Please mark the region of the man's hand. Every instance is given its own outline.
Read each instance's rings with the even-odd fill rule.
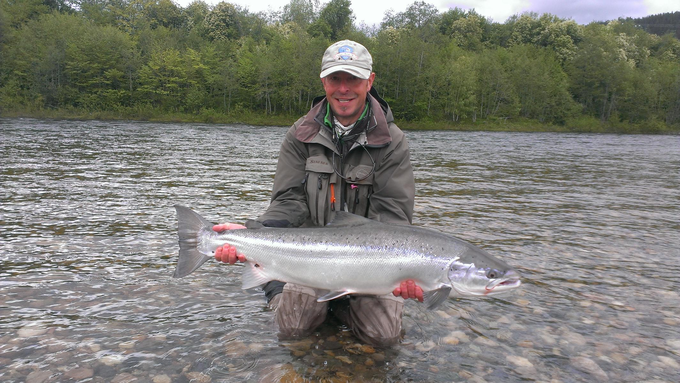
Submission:
[[[421,287],[417,286],[413,280],[408,280],[401,283],[399,287],[397,287],[392,293],[396,296],[400,296],[405,299],[416,299],[421,302],[423,302],[423,291]]]
[[[219,247],[215,250],[215,259],[218,261],[233,264],[237,262],[245,262],[246,260],[244,255],[237,252],[236,248],[227,244],[223,246]],[[224,224],[214,225],[213,230],[217,232],[221,232],[227,230],[242,229],[246,229],[246,227],[242,225],[233,223],[226,223]]]

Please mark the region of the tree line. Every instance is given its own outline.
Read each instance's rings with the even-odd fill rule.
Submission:
[[[638,26],[650,33],[653,33],[661,36],[668,33],[673,34],[676,38],[680,39],[680,11],[672,12],[653,15],[640,18],[626,18],[625,21],[633,21]]]
[[[389,102],[398,120],[450,126],[511,121],[572,127],[613,126],[644,126],[647,131],[680,131],[680,41],[671,33],[660,36],[644,31],[631,19],[584,25],[549,14],[527,13],[513,16],[503,23],[493,22],[472,10],[452,9],[442,13],[426,2],[416,1],[403,12],[387,12],[379,26],[357,25],[348,0],[332,0],[321,5],[318,0],[292,0],[278,12],[256,13],[225,1],[213,6],[198,0],[183,8],[168,0],[0,0],[0,113],[49,110],[106,111],[126,116],[172,113],[190,115],[210,122],[216,116],[270,116],[297,117],[307,112],[314,97],[324,93],[319,78],[321,56],[328,45],[345,37],[364,44],[374,56],[375,88]]]

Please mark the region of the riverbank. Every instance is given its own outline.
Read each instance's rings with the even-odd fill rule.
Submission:
[[[635,134],[680,134],[680,125],[672,126],[656,121],[635,124],[626,122],[601,122],[597,119],[585,116],[566,121],[565,125],[546,124],[535,120],[496,118],[483,120],[458,122],[444,121],[396,121],[397,125],[404,130],[420,131],[425,130],[526,132],[592,133]],[[11,118],[33,118],[75,120],[111,120],[189,123],[240,124],[260,126],[289,126],[300,116],[268,115],[252,113],[240,113],[226,114],[210,110],[204,110],[198,113],[166,112],[136,108],[116,111],[90,111],[75,109],[49,109],[1,111],[0,117]]]

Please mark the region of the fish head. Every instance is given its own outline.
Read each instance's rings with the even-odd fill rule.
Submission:
[[[484,251],[478,248],[471,248],[469,254],[465,254],[451,263],[448,273],[448,277],[452,287],[451,295],[466,296],[485,296],[494,295],[512,290],[519,287],[521,283],[519,272],[504,262],[493,257]]]

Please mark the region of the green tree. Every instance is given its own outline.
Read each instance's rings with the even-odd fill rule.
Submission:
[[[518,115],[520,108],[518,101],[508,68],[511,66],[510,57],[507,50],[503,48],[499,48],[494,50],[487,50],[481,53],[478,57],[476,71],[476,76],[477,81],[475,93],[476,108],[473,112],[473,122],[480,118],[484,119],[489,117],[506,118],[514,117]]]
[[[230,40],[237,39],[243,35],[242,20],[240,8],[230,3],[220,2],[215,7],[206,17],[205,20],[206,29],[208,37],[212,40],[220,40],[225,39]]]
[[[561,66],[554,52],[548,49],[529,45],[516,45],[508,49],[510,64],[507,69],[520,105],[519,115],[525,118],[535,119],[541,122],[563,123],[577,112],[577,106],[569,93],[567,76]]]
[[[389,11],[385,14],[381,27],[384,29],[390,27],[399,29],[400,28],[407,28],[413,30],[421,29],[429,25],[433,26],[438,20],[439,13],[437,9],[434,5],[421,1],[416,1],[403,12],[400,12],[395,14]]]
[[[69,81],[72,92],[68,102],[72,105],[91,109],[102,110],[111,109],[121,106],[129,106],[130,92],[126,75],[129,55],[132,48],[132,41],[128,35],[111,26],[96,26],[89,23],[83,26],[83,33],[72,37],[66,47],[66,60],[64,70],[65,74]]]
[[[4,20],[8,28],[18,28],[30,20],[39,18],[40,16],[51,12],[52,10],[48,4],[42,0],[35,0],[13,1],[4,0],[0,2],[0,19]]]
[[[511,27],[511,31],[508,42],[508,46],[527,44],[551,48],[556,54],[557,58],[563,63],[574,57],[577,44],[582,40],[583,36],[582,28],[572,20],[565,20],[550,14],[544,14],[539,17],[536,13],[525,13],[520,16],[513,16],[508,23]]]
[[[625,92],[624,86],[629,74],[632,70],[631,64],[625,54],[620,48],[617,38],[608,26],[592,23],[585,28],[583,41],[579,45],[579,49],[567,69],[571,82],[571,91],[576,99],[583,107],[586,113],[605,122],[617,113],[618,100]]]
[[[85,20],[77,16],[66,14],[50,13],[28,21],[19,29],[15,31],[11,44],[4,50],[6,54],[3,58],[4,95],[3,99],[8,102],[8,98],[16,99],[18,103],[39,107],[47,107],[54,108],[69,105],[72,100],[71,79],[66,72],[67,60],[66,50],[69,44],[76,38],[86,33]],[[11,96],[11,92],[15,92],[15,96]]]
[[[474,113],[476,105],[475,93],[477,81],[476,77],[477,73],[476,67],[477,55],[476,53],[466,51],[458,47],[457,43],[453,43],[453,47],[442,57],[444,77],[440,85],[441,89],[441,93],[440,98],[443,117],[447,119],[455,122],[466,119],[471,119]]]
[[[480,51],[484,47],[484,43],[489,40],[492,28],[491,23],[484,17],[478,14],[475,10],[466,11],[456,8],[443,13],[439,19],[438,24],[438,30],[443,35],[451,38],[459,46],[468,50]]]
[[[181,28],[185,23],[185,17],[182,13],[182,10],[174,3],[170,0],[152,0],[145,4],[143,14],[148,20],[151,28],[156,28],[160,26],[168,28]]]
[[[140,86],[138,90],[143,99],[163,110],[181,111],[187,88],[189,84],[183,58],[180,52],[175,49],[169,49],[154,52],[148,62],[139,70],[139,80]]]
[[[301,27],[306,28],[316,20],[317,16],[317,10],[319,7],[319,0],[291,0],[288,4],[283,7],[283,12],[281,18],[281,22],[284,24],[290,22],[295,23]]]
[[[341,39],[343,35],[349,33],[353,26],[354,16],[353,12],[350,8],[351,4],[350,0],[332,0],[326,4],[321,11],[317,22],[323,25],[327,25],[330,30],[330,34],[327,36],[332,40],[337,40]],[[323,27],[319,27],[319,31],[323,29]]]

